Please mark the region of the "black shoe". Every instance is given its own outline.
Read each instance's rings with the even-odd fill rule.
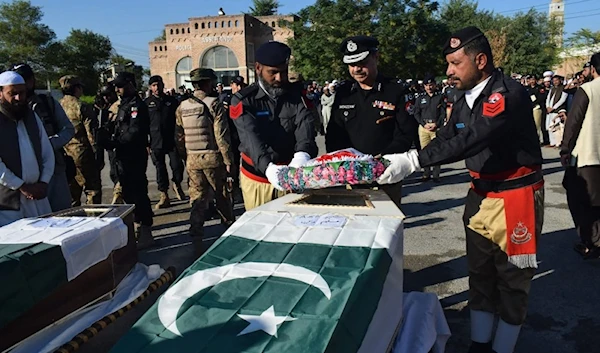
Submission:
[[[600,248],[595,246],[587,249],[588,251],[583,255],[583,259],[586,260],[595,259],[599,259],[600,257]]]
[[[492,346],[492,342],[485,343],[473,342],[472,342],[471,346],[468,352],[469,353],[493,353]]]
[[[439,183],[437,184],[441,183],[441,182],[440,178],[433,178],[433,182],[435,183]]]

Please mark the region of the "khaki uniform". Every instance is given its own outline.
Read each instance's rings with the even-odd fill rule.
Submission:
[[[101,184],[100,173],[95,162],[95,153],[92,146],[95,146],[93,131],[97,128],[93,125],[97,122],[92,106],[81,102],[75,96],[65,95],[60,102],[64,110],[75,129],[75,135],[65,147],[67,154],[74,160],[76,168],[75,180],[70,182],[70,187],[73,207],[81,205],[81,193],[85,190],[88,204],[97,204],[101,203]]]
[[[427,130],[422,126],[419,126],[418,131],[419,136],[419,140],[421,148],[424,148],[436,138],[436,132]],[[441,168],[440,164],[433,167],[433,178],[438,179],[440,175]],[[424,177],[429,178],[432,167],[424,167]]]
[[[223,106],[213,97],[207,97],[205,92],[198,90],[193,94],[201,103],[191,98],[182,102],[176,111],[176,142],[178,150],[186,156],[186,166],[189,179],[189,192],[192,205],[190,216],[190,235],[194,237],[204,237],[203,226],[205,219],[205,214],[214,191],[217,204],[217,208],[225,222],[229,223],[234,221],[231,203],[226,195],[225,182],[227,176],[225,166],[231,166],[233,158],[230,145],[230,136],[228,124]]]

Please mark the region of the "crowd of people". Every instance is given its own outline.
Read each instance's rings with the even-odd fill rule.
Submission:
[[[390,162],[383,174],[371,185],[380,188],[401,208],[402,180],[412,173],[423,168],[423,180],[440,181],[440,165],[465,160],[473,182],[466,198],[464,220],[469,271],[472,353],[512,353],[526,315],[528,293],[537,264],[536,245],[543,222],[544,187],[541,144],[560,148],[569,205],[582,242],[575,247],[586,259],[600,257],[600,192],[600,126],[597,119],[600,95],[600,53],[593,56],[582,72],[569,81],[548,71],[539,79],[534,75],[510,77],[494,66],[490,43],[479,29],[470,26],[453,34],[442,50],[449,66],[440,86],[432,74],[419,81],[387,78],[378,71],[378,39],[367,36],[353,36],[342,41],[340,49],[351,79],[320,84],[287,75],[291,48],[274,40],[259,47],[255,55],[256,84],[246,85],[242,76],[233,78],[228,93],[211,68],[194,68],[188,81],[194,89],[166,90],[161,76],[151,76],[147,94],[141,94],[133,73],[123,71],[99,89],[94,106],[80,102],[84,87],[80,79],[70,74],[59,79],[64,96],[59,102],[48,95],[35,93],[35,76],[29,64],[19,64],[0,75],[0,225],[80,205],[83,193],[88,204],[101,203],[102,192],[100,172],[104,167],[104,151],[108,151],[110,175],[114,185],[112,203],[134,204],[135,231],[140,249],[154,245],[152,233],[153,216],[146,173],[149,156],[156,168],[160,198],[155,209],[170,207],[169,188],[180,201],[187,198],[182,187],[185,169],[189,178],[190,231],[197,256],[202,255],[211,243],[204,236],[204,224],[213,201],[225,227],[233,224],[232,185],[240,187],[245,209],[250,210],[285,194],[277,174],[283,166],[301,167],[317,154],[316,134],[324,134],[327,153],[350,147]],[[170,160],[171,179],[166,166],[166,155]],[[492,338],[495,316],[500,318]]]

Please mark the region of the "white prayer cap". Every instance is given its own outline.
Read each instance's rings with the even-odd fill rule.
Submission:
[[[553,71],[546,71],[543,73],[543,77],[550,77],[554,76],[554,75]]]
[[[553,79],[549,76],[545,76],[547,77],[544,77],[544,82],[549,82]]]
[[[17,73],[13,71],[6,71],[0,74],[0,86],[17,85],[21,84],[25,84],[25,81],[22,76]]]

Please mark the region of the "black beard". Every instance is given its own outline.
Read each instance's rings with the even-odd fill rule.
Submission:
[[[0,103],[2,109],[1,110],[6,113],[10,117],[16,120],[21,120],[27,112],[28,107],[27,104],[10,104],[3,100]]]
[[[280,97],[284,94],[286,93],[286,89],[283,85],[280,87],[272,87],[274,86],[268,84],[260,75],[258,78],[262,86],[267,92],[270,96],[275,97]]]

